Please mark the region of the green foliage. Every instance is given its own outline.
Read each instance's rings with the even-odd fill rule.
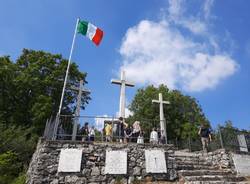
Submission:
[[[7,152],[0,154],[0,184],[4,184],[9,183],[13,180],[14,177],[18,176],[18,174],[21,170],[22,168],[20,162],[18,162],[18,158],[17,154],[11,151],[7,151]]]
[[[3,152],[11,151],[17,153],[19,161],[22,162],[24,167],[27,167],[30,159],[35,148],[37,140],[38,140],[38,135],[34,134],[32,128],[27,128],[23,127],[23,128],[12,125],[10,126],[0,124],[0,133],[1,131],[0,138],[0,153],[5,153]]]
[[[210,125],[196,99],[192,98],[193,97],[183,95],[180,91],[176,90],[170,91],[165,85],[161,85],[157,88],[152,85],[138,90],[130,106],[130,110],[135,113],[127,119],[130,124],[136,120],[141,120],[143,129],[149,131],[154,127],[159,127],[159,104],[153,104],[152,101],[154,99],[158,99],[158,94],[162,93],[164,101],[170,101],[171,105],[164,105],[164,113],[167,125],[168,139],[173,140],[179,139],[177,140],[185,139],[189,137],[193,138],[197,138],[198,134],[198,128],[202,122],[208,125]]]
[[[11,183],[15,184],[24,183],[25,178],[25,174],[19,174],[26,172],[30,160],[35,148],[38,137],[42,135],[45,126],[46,120],[53,116],[55,116],[58,110],[67,64],[67,60],[62,58],[62,56],[57,54],[52,54],[42,51],[37,51],[24,49],[20,57],[14,62],[8,56],[0,57],[0,133],[0,183]],[[85,85],[87,83],[86,74],[79,71],[76,64],[72,63],[70,67],[69,75],[63,103],[62,114],[73,114],[76,107],[77,92],[70,90],[69,86],[78,86],[79,81],[82,80]],[[82,98],[81,108],[84,109],[90,98],[86,93]]]
[[[10,183],[13,184],[25,184],[26,180],[26,174],[25,173],[21,173],[13,182]]]
[[[58,110],[63,84],[67,64],[67,60],[63,59],[61,55],[55,55],[41,51],[37,51],[24,49],[22,55],[17,59],[16,63],[12,62],[9,57],[0,57],[0,83],[1,87],[0,92],[0,122],[22,125],[30,127],[34,127],[37,134],[41,135],[45,125],[46,120],[51,116],[55,116]],[[86,73],[81,73],[73,62],[70,67],[69,76],[66,89],[62,112],[64,114],[72,114],[75,108],[75,104],[77,97],[77,93],[69,89],[69,86],[73,85],[77,86],[80,80],[83,80],[85,85],[87,83],[85,79],[86,77]],[[90,97],[86,94],[82,96],[82,102],[81,106],[83,109],[90,99]]]

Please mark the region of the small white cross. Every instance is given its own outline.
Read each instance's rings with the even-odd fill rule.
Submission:
[[[159,93],[159,100],[152,100],[152,103],[159,103],[160,113],[160,123],[161,135],[162,133],[165,137],[167,141],[167,137],[165,125],[165,121],[163,108],[163,104],[170,104],[170,102],[168,101],[163,101],[162,93]]]

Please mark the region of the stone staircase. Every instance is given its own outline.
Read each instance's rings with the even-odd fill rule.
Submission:
[[[227,161],[230,162],[226,155],[219,154],[220,160],[217,155],[203,155],[200,153],[177,152],[176,151],[175,155],[175,162],[180,184],[250,184],[250,181],[246,181],[246,178],[236,175],[231,166],[231,165],[226,163]],[[224,158],[225,167],[221,167],[220,163],[222,162],[222,158]]]

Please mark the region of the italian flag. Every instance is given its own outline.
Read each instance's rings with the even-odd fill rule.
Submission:
[[[99,45],[101,41],[103,36],[103,32],[102,30],[98,28],[94,25],[88,22],[81,20],[79,22],[78,21],[77,32],[83,34],[83,35],[88,37],[91,40],[98,46]]]

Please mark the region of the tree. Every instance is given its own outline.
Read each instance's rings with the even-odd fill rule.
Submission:
[[[27,126],[34,126],[38,134],[41,135],[46,121],[50,116],[55,116],[58,110],[63,84],[66,69],[68,61],[62,58],[62,56],[57,54],[52,54],[42,51],[37,51],[24,49],[22,55],[17,59],[16,63],[10,61],[10,57],[0,57],[0,63],[1,67],[0,72],[1,85],[2,87],[0,93],[0,118],[1,122]],[[77,92],[70,90],[69,86],[74,85],[78,85],[79,81],[83,80],[85,85],[87,83],[86,78],[87,74],[79,71],[76,64],[72,63],[70,67],[69,76],[67,83],[67,86],[63,103],[62,114],[70,114],[74,113],[77,96]],[[81,108],[84,109],[90,98],[86,93],[82,98]]]
[[[24,49],[20,57],[15,62],[11,61],[9,56],[0,57],[0,133],[0,184],[4,183],[20,184],[25,182],[25,173],[28,167],[29,162],[34,151],[38,137],[42,135],[46,120],[57,113],[61,95],[65,73],[68,61],[63,59],[61,55],[48,53],[43,51],[37,51]],[[77,86],[79,81],[83,80],[85,85],[87,83],[86,78],[87,74],[79,71],[76,64],[72,63],[70,67],[69,75],[63,103],[62,113],[68,115],[73,114],[76,107],[77,93],[73,91],[68,87],[72,85]],[[82,98],[81,108],[84,109],[90,98],[88,94],[84,94]]]
[[[14,96],[15,91],[14,80],[17,75],[17,68],[15,64],[11,62],[10,58],[7,56],[3,57],[0,57],[0,66],[1,64],[0,71],[0,118],[0,122],[7,123],[7,122],[11,122],[12,120],[15,104],[15,94]]]
[[[157,88],[151,85],[144,88],[138,89],[136,94],[129,108],[134,114],[128,118],[128,122],[132,123],[133,121],[138,120],[142,121],[142,126],[144,130],[150,131],[154,127],[159,127],[159,104],[152,104],[152,99],[158,99],[158,94],[162,93],[164,100],[168,100],[172,104],[164,106],[164,113],[167,125],[167,129],[168,139],[172,140],[176,139],[181,140],[188,138],[197,138],[198,134],[198,128],[202,122],[203,123],[210,125],[203,112],[202,111],[201,107],[198,103],[195,98],[181,94],[181,92],[177,90],[170,91],[165,85],[161,85]]]

